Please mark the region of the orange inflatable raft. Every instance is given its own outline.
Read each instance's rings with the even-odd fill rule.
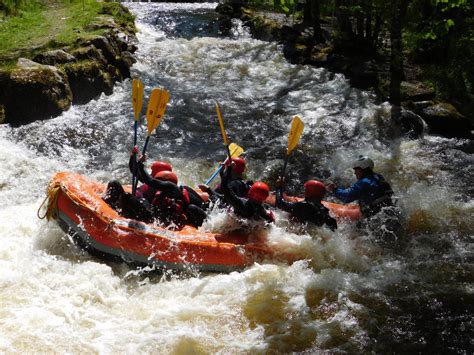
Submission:
[[[186,226],[180,230],[172,230],[123,217],[102,200],[101,196],[105,190],[106,185],[92,180],[80,174],[65,172],[60,172],[53,177],[48,188],[48,219],[56,219],[63,230],[71,234],[78,245],[93,254],[117,258],[132,264],[153,266],[160,269],[187,270],[197,270],[209,272],[228,272],[240,270],[256,262],[277,257],[265,242],[264,236],[240,234],[226,234],[203,232],[191,226]],[[355,219],[360,212],[357,207],[347,206],[324,202],[334,216],[341,218]]]
[[[258,261],[271,258],[273,254],[263,241],[259,241],[255,236],[236,234],[225,234],[202,232],[189,225],[178,231],[169,230],[158,226],[122,217],[101,199],[101,195],[107,186],[75,173],[61,172],[53,177],[48,188],[48,216],[57,220],[62,229],[71,234],[78,245],[93,253],[120,258],[127,263],[152,266],[162,269],[185,270],[197,270],[209,272],[229,272],[242,269]]]

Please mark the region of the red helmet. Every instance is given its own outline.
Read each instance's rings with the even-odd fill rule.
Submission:
[[[270,190],[267,184],[263,182],[255,182],[250,188],[248,192],[248,196],[250,200],[258,202],[263,202],[269,195]]]
[[[151,174],[154,178],[156,174],[161,171],[172,171],[172,167],[169,163],[161,161],[156,161],[152,163],[151,168]]]
[[[234,162],[234,164],[233,171],[236,173],[234,174],[241,175],[245,171],[246,165],[246,160],[242,158],[238,157],[234,157],[233,159],[232,157],[232,162]]]
[[[319,181],[315,180],[309,180],[304,184],[305,194],[305,198],[317,198],[321,199],[325,196],[326,189],[323,183]]]
[[[171,171],[160,171],[153,177],[156,179],[164,181],[168,181],[172,182],[176,184],[178,183],[178,179],[176,174]]]

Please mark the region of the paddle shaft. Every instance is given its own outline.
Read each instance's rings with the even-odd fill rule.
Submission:
[[[134,197],[135,195],[138,183],[138,178],[136,177],[137,173],[137,171],[136,170],[134,172],[134,176],[135,178],[132,182],[132,193]],[[143,155],[147,152],[146,151],[150,138],[149,134],[146,138],[146,140],[142,151],[142,155]],[[137,169],[137,162],[135,165],[135,169],[136,169]]]
[[[284,176],[288,162],[289,158],[289,154],[287,154],[285,158],[283,168],[281,173],[281,177],[285,177]]]
[[[132,193],[134,197],[136,191],[137,179],[136,175],[137,175],[136,169],[134,169],[134,171],[132,173]],[[139,121],[135,120],[134,125],[134,146],[138,145],[137,144],[137,136],[138,126],[138,122]]]
[[[208,185],[213,181],[223,168],[223,166],[220,166],[213,174],[205,183],[205,185]]]

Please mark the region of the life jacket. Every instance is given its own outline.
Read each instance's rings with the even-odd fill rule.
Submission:
[[[373,197],[370,201],[359,201],[361,212],[363,216],[368,217],[372,216],[380,212],[383,207],[393,206],[392,195],[393,197],[393,191],[389,183],[385,180],[383,176],[379,174],[374,174],[369,178],[377,183],[377,190]]]
[[[186,208],[189,203],[189,196],[186,190],[184,188],[182,192],[183,198],[177,198],[177,199],[166,196],[160,191],[156,192],[152,201],[152,206],[154,207],[155,215],[156,217],[166,224],[174,223],[179,226],[185,223],[187,218],[185,212]]]
[[[146,184],[141,184],[136,190],[135,196],[138,198],[144,198],[149,202],[151,203],[155,196],[156,190],[152,188]]]

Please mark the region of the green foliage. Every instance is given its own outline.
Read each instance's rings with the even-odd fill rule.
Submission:
[[[428,75],[436,86],[438,92],[442,97],[460,102],[469,101],[469,94],[473,95],[474,77],[474,5],[466,0],[432,0],[429,4],[420,0],[413,1],[409,9],[405,29],[406,47],[425,68]]]
[[[31,58],[36,52],[50,48],[62,47],[73,43],[79,38],[88,33],[86,26],[97,21],[97,17],[105,15],[117,16],[116,22],[127,26],[133,30],[133,19],[129,12],[121,12],[119,3],[107,3],[94,0],[43,0],[39,1],[31,0],[0,0],[0,5],[15,4],[15,12],[10,12],[10,15],[0,22],[0,60],[2,67],[9,66],[20,56]],[[94,30],[93,34],[104,32],[102,30]]]
[[[9,16],[19,16],[24,11],[30,11],[33,9],[38,8],[42,6],[42,2],[38,0],[0,0],[0,15]]]
[[[276,8],[288,15],[292,13],[294,8],[296,5],[296,0],[274,0],[274,4],[275,8]]]
[[[21,10],[21,15],[18,11],[18,16],[9,17],[0,23],[0,55],[4,54],[13,50],[19,49],[28,45],[32,37],[48,35],[49,29],[49,25],[42,8],[33,8],[28,11]]]

